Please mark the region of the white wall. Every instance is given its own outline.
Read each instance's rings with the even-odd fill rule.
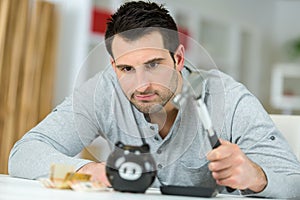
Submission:
[[[53,102],[54,106],[58,104],[67,96],[71,94],[78,74],[85,59],[88,53],[89,33],[91,14],[90,10],[92,5],[90,0],[50,0],[57,4],[60,17],[59,34],[58,33],[59,41],[57,56],[57,65],[54,98]]]
[[[273,29],[274,31],[274,46],[278,49],[275,53],[275,57],[277,62],[281,60],[282,60],[286,61],[287,59],[286,55],[284,55],[284,46],[290,39],[299,38],[300,36],[300,27],[299,23],[300,15],[300,1],[295,1],[288,0],[290,1],[280,1],[276,3],[276,7],[275,24]]]
[[[268,22],[272,21],[273,15],[274,0],[263,0],[265,1],[257,0],[219,0],[215,1],[211,0],[186,0],[183,5],[181,0],[161,0],[158,2],[164,2],[167,6],[174,4],[181,6],[181,7],[186,6],[192,8],[191,12],[198,12],[208,16],[218,18],[216,19],[221,19],[235,23],[238,23],[247,26],[257,26],[263,28],[268,29],[273,26]]]
[[[294,0],[287,0],[285,1],[280,1],[276,3],[275,25],[273,28],[274,33],[273,42],[273,56],[274,54],[273,60],[272,73],[274,78],[273,81],[274,81],[272,89],[273,93],[278,95],[273,95],[269,98],[274,102],[273,106],[280,109],[276,112],[300,114],[299,103],[299,99],[300,91],[299,87],[300,83],[300,78],[299,74],[300,66],[299,57],[295,58],[288,53],[288,48],[287,44],[291,42],[291,40],[298,39],[300,38],[300,28],[299,24],[300,14],[300,1]],[[282,94],[287,93],[293,94],[293,96],[286,97]],[[281,79],[276,79],[277,72],[281,72],[280,75]],[[294,71],[292,73],[288,74],[291,69]],[[276,67],[280,68],[282,69],[276,69]]]

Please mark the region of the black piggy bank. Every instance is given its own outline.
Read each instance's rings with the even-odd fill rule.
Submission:
[[[144,193],[147,189],[153,182],[155,178],[156,174],[156,164],[153,158],[150,153],[150,148],[148,144],[144,144],[141,146],[135,146],[125,145],[120,142],[116,143],[114,151],[110,154],[107,160],[106,167],[106,175],[114,190],[124,192]]]

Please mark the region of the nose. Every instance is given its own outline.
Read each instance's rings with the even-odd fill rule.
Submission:
[[[137,80],[136,85],[137,83],[136,87],[136,91],[141,92],[141,93],[146,91],[149,88],[150,84],[149,75],[146,74],[148,73],[144,71],[146,70],[140,69],[142,70],[137,70],[136,77],[136,82]]]

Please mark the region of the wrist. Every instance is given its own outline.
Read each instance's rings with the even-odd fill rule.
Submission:
[[[267,179],[267,178],[262,168],[256,164],[254,162],[254,168],[256,172],[255,180],[253,182],[252,186],[248,187],[250,188],[247,188],[256,193],[262,192],[265,188],[266,187],[268,182]]]

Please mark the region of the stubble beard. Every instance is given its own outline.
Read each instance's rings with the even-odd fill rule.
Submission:
[[[153,113],[158,112],[168,103],[175,93],[170,90],[171,89],[164,88],[160,91],[155,91],[153,92],[157,97],[155,101],[139,101],[134,98],[134,97],[136,94],[137,93],[132,94],[130,102],[141,112],[145,114],[149,114]],[[145,92],[144,94],[151,93],[149,92]]]
[[[161,90],[147,91],[143,92],[142,94],[149,94],[151,93],[156,95],[157,96],[156,101],[139,101],[135,99],[135,95],[137,94],[141,94],[141,93],[134,92],[131,96],[130,101],[139,111],[145,114],[149,114],[161,111],[164,107],[173,97],[177,89],[178,85],[178,77],[176,72],[174,75],[173,73],[170,83],[170,87],[161,86],[162,88]]]

